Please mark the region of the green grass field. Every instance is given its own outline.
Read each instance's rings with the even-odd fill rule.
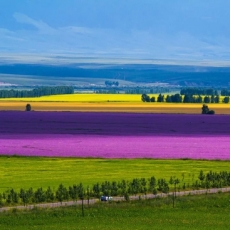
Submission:
[[[173,160],[139,159],[99,159],[67,158],[56,158],[34,157],[8,157],[2,156],[0,159],[0,193],[10,188],[18,189],[22,188],[26,189],[30,187],[35,188],[41,187],[46,188],[49,186],[52,188],[57,188],[60,183],[62,183],[67,186],[82,182],[84,186],[88,185],[90,186],[95,183],[102,182],[106,180],[111,181],[118,181],[123,179],[128,180],[142,177],[147,178],[154,176],[157,178],[164,178],[168,180],[171,176],[176,176],[183,182],[192,184],[193,181],[197,179],[198,174],[202,169],[204,172],[213,171],[230,171],[230,161],[214,161],[192,160]]]
[[[0,230],[22,230],[26,229],[30,230],[37,229],[41,229],[45,230],[52,229],[76,229],[80,230],[83,229],[124,230],[128,230],[132,229],[137,230],[153,229],[162,230],[168,229],[173,230],[185,230],[189,229],[202,230],[225,230],[229,229],[230,223],[229,212],[230,214],[230,193],[226,194],[211,194],[199,196],[193,196],[177,197],[175,208],[172,208],[172,201],[171,197],[148,200],[142,200],[129,203],[124,202],[116,203],[99,203],[85,208],[83,218],[80,206],[74,207],[66,207],[54,209],[37,209],[29,211],[20,211],[14,210],[10,212],[0,214]]]

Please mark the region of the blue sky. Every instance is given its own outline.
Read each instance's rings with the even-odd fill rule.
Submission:
[[[194,60],[199,61],[206,60],[223,61],[230,60],[230,13],[229,15],[230,4],[229,0],[126,0],[15,0],[0,0],[0,53],[17,55],[22,54],[47,55],[81,56],[88,57],[132,58],[137,59],[159,59]]]

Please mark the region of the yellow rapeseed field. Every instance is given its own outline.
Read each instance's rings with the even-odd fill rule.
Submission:
[[[0,99],[0,101],[17,101],[36,102],[85,102],[141,102],[141,95],[139,94],[67,94],[63,95],[57,95],[28,98],[8,98]],[[150,95],[155,97],[158,95]]]
[[[69,94],[59,95],[43,96],[39,97],[23,98],[0,98],[0,101],[16,101],[37,102],[142,102],[141,99],[141,94],[97,94],[92,93],[88,94]],[[147,94],[151,97],[155,97],[156,101],[159,94]],[[222,104],[223,96],[220,96],[220,104]],[[167,94],[163,94],[166,98]]]

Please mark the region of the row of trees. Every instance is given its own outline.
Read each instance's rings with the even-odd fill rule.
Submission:
[[[159,87],[149,88],[143,87],[145,88],[138,87],[134,87],[136,88],[129,88],[125,90],[125,94],[149,94],[147,93],[153,94],[164,93],[168,93],[173,90],[172,89],[164,87]]]
[[[230,172],[223,171],[218,173],[219,172],[213,172],[211,171],[205,174],[202,170],[200,172],[197,179],[190,185],[184,182],[184,175],[181,181],[175,177],[171,177],[168,181],[162,178],[157,180],[153,175],[150,179],[140,178],[136,178],[130,181],[124,180],[118,181],[120,182],[112,181],[113,182],[106,181],[99,183],[94,184],[91,189],[89,186],[85,188],[82,183],[66,187],[61,183],[56,190],[52,190],[49,186],[47,189],[39,188],[35,190],[31,188],[27,189],[29,190],[22,189],[18,192],[13,189],[9,189],[9,190],[0,194],[0,206],[20,204],[22,203],[25,205],[32,203],[38,203],[59,201],[60,202],[71,200],[75,201],[80,200],[93,198],[97,197],[98,198],[103,195],[112,196],[124,196],[126,200],[129,200],[129,195],[137,195],[150,193],[156,195],[158,192],[163,193],[168,193],[170,190],[174,192],[187,189],[212,188],[219,188],[223,187],[230,186]]]
[[[195,88],[185,88],[181,89],[180,94],[183,95],[201,95],[216,96],[218,95],[218,91],[214,89],[210,88],[197,88],[193,87]],[[223,96],[230,96],[230,90],[226,89],[222,89],[220,92],[220,95]]]
[[[208,188],[220,188],[228,186],[230,186],[230,173],[226,171],[217,172],[213,172],[211,171],[205,174],[201,169],[199,176],[198,177],[198,178],[193,185],[194,190],[195,189],[204,188],[210,189]]]
[[[76,200],[89,199],[93,197],[98,198],[103,195],[110,196],[124,196],[128,200],[130,195],[145,194],[149,193],[156,194],[159,192],[168,193],[169,191],[169,182],[164,179],[158,179],[157,181],[155,177],[148,178],[150,179],[140,178],[141,179],[136,178],[130,181],[123,180],[118,182],[114,181],[111,182],[107,181],[100,183],[95,183],[90,190],[90,187],[85,188],[81,183],[77,185],[66,187],[61,183],[56,191],[54,191],[49,187],[47,189],[39,188],[35,190],[29,188],[28,190],[22,189],[18,192],[13,189],[11,189],[1,194],[0,195],[0,206],[9,205],[13,205],[22,203],[25,205],[33,203],[52,202],[57,201],[61,202],[71,200],[78,201]]]
[[[217,94],[217,96],[212,95],[210,96],[206,96],[203,98],[199,95],[200,96],[195,96],[187,94],[184,97],[183,102],[186,103],[218,103],[220,102],[220,98]]]
[[[221,95],[224,96],[230,96],[230,90],[224,89],[221,90]]]
[[[74,92],[74,88],[71,86],[57,86],[53,87],[42,87],[36,88],[32,90],[13,90],[15,89],[7,90],[0,90],[0,98],[14,98],[33,97],[37,97],[49,95],[68,94],[73,94]]]
[[[119,94],[119,91],[115,88],[109,88],[105,90],[103,89],[99,89],[94,91],[94,93],[99,94]]]
[[[180,94],[183,95],[210,95],[208,96],[214,95],[214,96],[216,95],[217,97],[218,93],[217,90],[215,90],[211,88],[183,88],[182,90],[181,88]]]
[[[143,102],[155,102],[155,97],[151,97],[150,99],[150,96],[146,94],[142,94],[141,99]]]
[[[207,96],[207,95],[203,97],[201,95],[195,96],[190,94],[186,94],[183,96],[179,94],[169,95],[165,96],[161,94],[159,94],[157,98],[153,97],[150,97],[150,96],[146,94],[142,94],[141,99],[144,102],[159,102],[178,103],[218,103],[220,102],[220,98],[218,95],[214,96],[215,95]],[[230,100],[228,96],[225,96],[222,101],[224,103],[229,103]]]

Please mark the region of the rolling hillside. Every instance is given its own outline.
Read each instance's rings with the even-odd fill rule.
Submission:
[[[111,79],[136,83],[153,83],[157,82],[166,83],[183,86],[210,86],[225,87],[230,85],[230,67],[216,67],[194,66],[165,65],[147,64],[122,64],[112,65],[90,64],[53,65],[34,64],[2,64],[0,67],[0,74],[3,75],[25,76],[28,82],[31,77],[36,81],[37,78],[46,82],[53,80],[60,81],[66,80],[70,82],[79,79],[87,79],[93,82],[93,79]]]

